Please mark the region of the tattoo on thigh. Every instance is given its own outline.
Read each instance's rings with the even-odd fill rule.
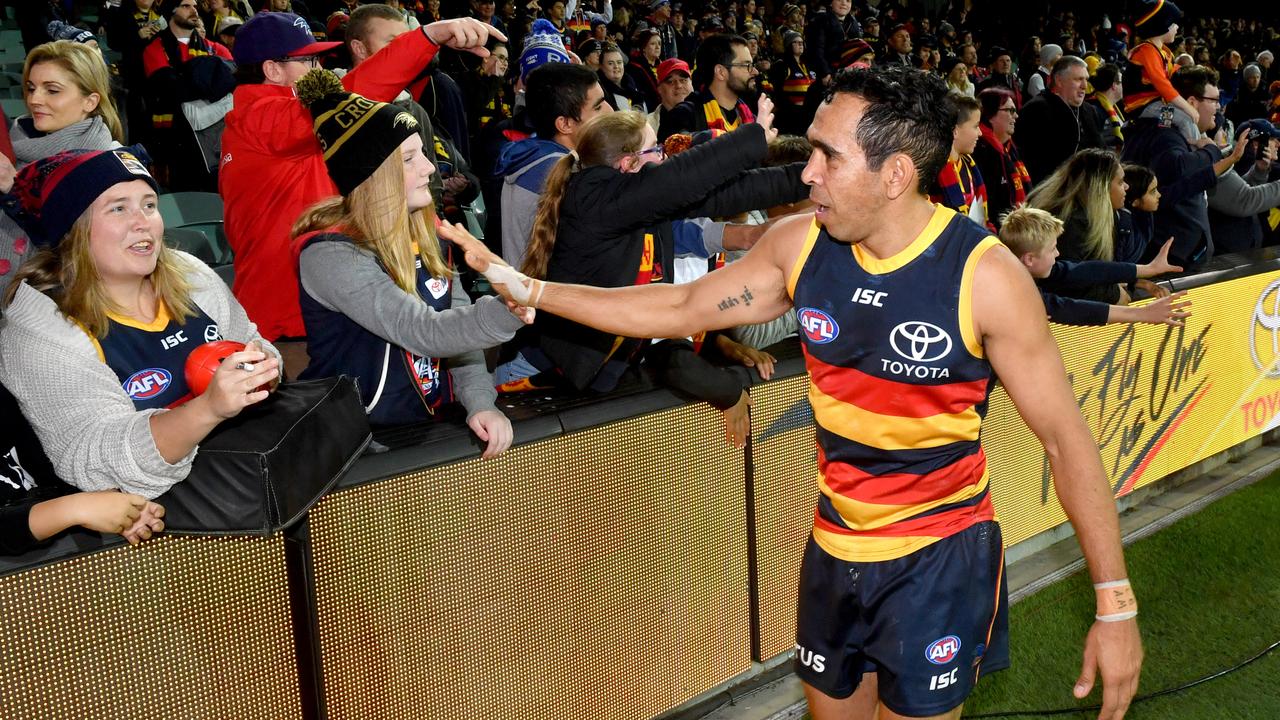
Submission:
[[[719,311],[726,311],[741,304],[749,307],[754,297],[750,289],[744,285],[743,292],[739,295],[733,296],[729,296],[719,302],[718,307]]]

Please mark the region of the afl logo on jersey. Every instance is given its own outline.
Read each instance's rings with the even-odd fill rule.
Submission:
[[[931,643],[926,649],[925,653],[928,661],[936,665],[944,665],[950,663],[958,657],[962,641],[956,635],[949,635]]]
[[[124,390],[132,400],[142,400],[151,398],[163,392],[172,383],[172,376],[168,371],[162,368],[150,368],[136,372],[123,383]]]
[[[442,298],[448,291],[448,283],[440,278],[432,277],[425,284],[426,288],[433,298],[438,299]]]
[[[826,344],[835,340],[839,334],[839,327],[835,320],[828,314],[815,308],[805,307],[797,311],[798,322],[809,341],[814,344]]]
[[[890,343],[895,352],[904,359],[916,362],[932,362],[940,359],[949,354],[952,348],[952,340],[948,333],[936,325],[922,321],[908,321],[895,326],[890,334]]]

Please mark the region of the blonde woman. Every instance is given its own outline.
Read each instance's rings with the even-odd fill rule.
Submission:
[[[17,194],[22,202],[24,225],[38,249],[24,262],[4,294],[5,323],[0,333],[0,379],[18,400],[60,478],[84,491],[119,489],[153,499],[187,477],[198,445],[218,424],[269,395],[259,387],[273,384],[279,378],[280,363],[220,278],[198,260],[163,244],[164,227],[157,208],[157,186],[133,148],[102,151],[66,151],[27,166],[17,177]],[[226,358],[203,393],[192,398],[183,375],[188,353],[203,342],[222,339],[247,343],[249,347]]]
[[[511,422],[495,407],[496,391],[481,351],[510,339],[533,316],[530,309],[515,316],[499,298],[483,298],[473,305],[461,287],[448,253],[436,236],[428,181],[434,167],[424,154],[415,119],[398,108],[347,92],[332,72],[314,69],[297,83],[298,96],[316,118],[314,129],[325,152],[325,164],[341,195],[311,206],[294,225],[294,252],[299,264],[300,298],[310,363],[301,378],[346,374],[357,377],[369,418],[375,426],[436,420],[456,398],[466,410],[466,423],[486,445],[484,457],[494,457],[512,442]]]
[[[1123,167],[1116,155],[1108,150],[1093,148],[1079,151],[1034,189],[1027,198],[1027,205],[1047,211],[1064,222],[1065,227],[1058,241],[1058,249],[1062,259],[1076,261],[1096,260],[1113,261],[1116,253],[1116,215],[1124,206],[1127,187]],[[1113,304],[1120,301],[1121,293],[1118,285],[1106,285],[1086,293],[1087,298]]]
[[[18,170],[31,163],[65,150],[76,149],[104,150],[119,147],[124,138],[121,123],[111,97],[107,69],[99,52],[85,45],[66,39],[39,45],[28,54],[23,71],[23,85],[27,114],[14,120],[10,132]],[[0,212],[0,283],[8,280],[27,252],[28,245],[24,232],[9,218]],[[0,154],[0,194],[11,191],[14,167]]]

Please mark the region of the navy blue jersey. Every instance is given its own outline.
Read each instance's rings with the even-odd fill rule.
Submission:
[[[110,314],[107,334],[100,338],[91,338],[97,347],[100,359],[115,372],[137,410],[172,407],[188,398],[189,390],[185,377],[185,363],[190,351],[203,344],[223,339],[219,326],[199,308],[193,306],[194,314],[181,322],[172,318],[164,304],[160,302],[155,320],[150,323],[142,323],[131,318]]]
[[[306,329],[310,366],[301,374],[302,379],[328,377],[345,374],[356,378],[371,423],[377,425],[401,424],[431,419],[440,406],[453,400],[452,388],[447,366],[440,358],[419,356],[365,329],[342,313],[329,310],[300,287],[300,304]],[[451,308],[452,278],[432,278],[415,254],[417,273],[415,285],[420,298],[436,311],[443,311]],[[308,245],[317,242],[353,242],[347,235],[333,231],[317,233],[303,241],[298,254]],[[449,249],[442,241],[442,250],[448,258]]]
[[[789,279],[811,382],[809,396],[817,426],[820,498],[813,536],[826,551],[847,561],[877,561],[901,557],[993,516],[987,490],[986,460],[978,440],[992,373],[972,324],[972,276],[980,256],[1000,243],[983,228],[939,205],[924,231],[908,246],[890,258],[877,259],[858,246],[833,239],[815,222]]]

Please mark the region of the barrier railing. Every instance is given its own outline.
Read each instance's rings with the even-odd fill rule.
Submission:
[[[0,559],[0,609],[12,622],[0,643],[1,713],[6,717],[381,718],[521,717],[644,718],[662,713],[791,648],[800,550],[810,528],[816,495],[813,432],[801,359],[792,351],[773,381],[753,387],[753,435],[745,452],[726,446],[720,414],[657,389],[631,388],[619,397],[557,405],[553,412],[514,408],[518,445],[496,461],[481,461],[464,431],[451,425],[406,429],[382,440],[401,446],[363,459],[300,526],[268,538],[163,537],[135,549],[74,532],[29,556]],[[1189,287],[1195,315],[1186,327],[1054,328],[1086,418],[1094,431],[1118,497],[1280,424],[1280,260],[1260,252],[1249,266],[1175,282]],[[995,390],[983,438],[992,465],[992,495],[1010,545],[1062,523],[1041,449],[1001,390]]]

